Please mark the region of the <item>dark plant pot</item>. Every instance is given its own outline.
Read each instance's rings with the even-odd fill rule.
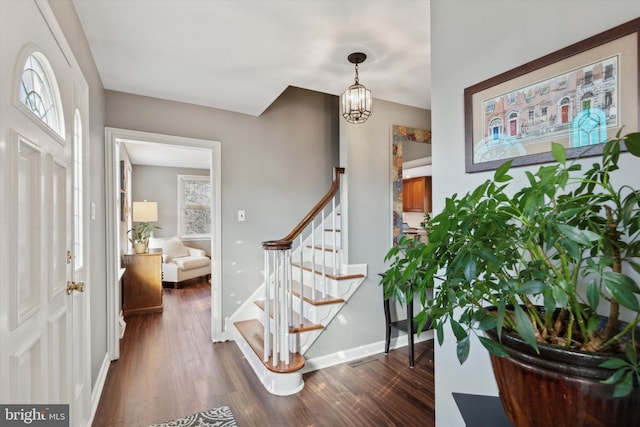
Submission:
[[[614,386],[600,383],[612,374],[612,370],[597,367],[611,356],[603,353],[592,353],[572,350],[541,344],[539,355],[525,342],[518,337],[502,333],[502,342],[510,356],[506,357],[490,356],[502,403],[508,417],[516,427],[538,427],[542,426],[567,427],[595,426],[610,427],[640,426],[640,389],[636,386],[630,395],[618,398],[613,397]],[[486,331],[487,336],[497,341],[496,331]]]

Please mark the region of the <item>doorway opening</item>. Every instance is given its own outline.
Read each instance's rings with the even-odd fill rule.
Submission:
[[[120,223],[119,209],[120,209],[120,145],[129,142],[155,144],[164,149],[196,149],[208,157],[212,204],[210,229],[212,234],[209,252],[212,258],[211,277],[211,341],[224,341],[222,304],[221,273],[221,211],[220,207],[221,171],[221,143],[217,141],[205,140],[106,127],[105,132],[106,167],[105,172],[106,186],[106,211],[107,227],[106,231],[107,275],[107,347],[110,360],[119,359],[119,322],[120,308],[119,283],[121,275],[121,251],[119,243]]]

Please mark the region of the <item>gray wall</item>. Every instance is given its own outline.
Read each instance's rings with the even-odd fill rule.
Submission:
[[[311,353],[324,353],[324,348],[350,348],[354,345],[382,339],[382,318],[375,313],[381,304],[381,295],[375,274],[385,269],[381,262],[390,240],[389,134],[391,124],[430,128],[429,113],[375,100],[374,114],[365,124],[354,126],[338,123],[337,100],[332,96],[299,90],[289,90],[259,118],[211,109],[111,92],[105,93],[71,1],[49,1],[90,87],[90,165],[92,176],[89,201],[96,205],[96,219],[91,221],[91,363],[93,384],[106,354],[105,214],[104,173],[104,125],[108,126],[222,141],[223,265],[225,313],[229,314],[260,280],[261,254],[259,242],[286,234],[295,218],[300,218],[326,190],[331,178],[331,167],[338,163],[337,136],[339,131],[343,144],[342,165],[347,168],[350,241],[350,262],[369,263],[369,278],[343,311],[346,324],[331,325],[316,347]],[[463,88],[640,15],[640,2],[620,0],[598,1],[494,1],[432,0],[433,159],[434,211],[439,211],[446,195],[465,191],[488,174],[464,175]],[[436,348],[436,421],[439,426],[463,425],[451,396],[452,391],[496,394],[487,355],[473,351],[470,360],[460,369],[450,335],[445,346]],[[247,222],[237,223],[234,216],[237,209],[247,209]],[[497,29],[500,37],[491,37],[486,29]],[[530,24],[525,30],[519,23],[523,22]]]
[[[337,97],[295,88],[286,90],[261,117],[254,117],[230,112],[104,90],[71,1],[50,1],[51,5],[72,47],[90,85],[91,182],[90,199],[96,206],[96,218],[91,224],[91,293],[92,379],[93,385],[106,354],[106,315],[104,137],[104,126],[218,141],[222,142],[223,310],[227,316],[262,282],[262,241],[284,236],[327,190],[332,176],[332,167],[339,164],[339,137],[346,135],[350,157],[342,162],[354,186],[348,201],[354,212],[350,222],[353,238],[352,262],[368,263],[370,276],[342,313],[349,326],[332,324],[309,355],[322,355],[383,340],[382,298],[376,274],[384,269],[382,261],[390,243],[390,128],[394,124],[430,129],[429,111],[376,100],[374,114],[364,125],[346,125],[339,116]],[[237,209],[246,209],[247,219],[243,224],[236,221]]]
[[[433,175],[434,213],[441,211],[445,197],[455,193],[463,194],[489,177],[491,173],[464,174],[464,147],[463,94],[464,88],[619,24],[640,16],[640,1],[538,1],[534,0],[504,1],[431,0],[432,43]],[[455,337],[448,333],[443,347],[436,346],[436,426],[452,427],[465,425],[450,394],[456,392],[498,395],[488,355],[477,340],[472,341],[470,359],[460,367],[455,354]],[[621,179],[637,183],[637,169],[620,174]],[[532,168],[518,168],[519,173]],[[629,163],[628,155],[622,162]],[[625,128],[629,132],[637,129]]]
[[[310,358],[383,341],[385,336],[384,315],[382,309],[382,293],[378,274],[386,270],[383,259],[390,246],[392,237],[391,194],[391,133],[393,124],[430,130],[431,124],[430,111],[375,99],[372,116],[363,124],[353,125],[341,120],[341,165],[345,167],[346,203],[342,208],[348,221],[348,262],[352,264],[368,264],[368,277],[306,355]]]
[[[338,97],[290,87],[259,117],[111,91],[106,92],[106,126],[125,129],[217,141],[221,141],[222,277],[223,316],[229,316],[262,282],[263,257],[261,241],[284,237],[330,187],[333,166],[338,166],[339,147],[338,138]],[[246,210],[246,222],[237,222],[237,212],[240,208]]]
[[[132,190],[131,201],[140,201],[145,200],[158,202],[158,222],[153,224],[161,228],[153,232],[155,237],[171,237],[177,235],[177,204],[178,190],[177,175],[192,175],[209,177],[209,170],[201,169],[134,165],[132,171]],[[210,256],[211,246],[210,239],[205,240],[191,240],[183,242],[188,246],[205,250]]]
[[[93,387],[107,352],[106,299],[106,270],[105,225],[106,221],[105,208],[105,192],[104,129],[105,103],[104,89],[72,1],[48,1],[69,44],[89,86],[89,145],[88,149],[91,183],[86,202],[95,204],[95,218],[90,223],[90,258],[88,264],[90,268],[90,276],[87,286],[90,290],[91,322],[91,382]]]

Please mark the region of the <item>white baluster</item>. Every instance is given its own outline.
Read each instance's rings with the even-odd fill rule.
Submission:
[[[271,279],[270,256],[270,251],[265,249],[264,263],[265,261],[265,277],[266,275],[264,297],[265,299],[263,329],[263,341],[264,343],[263,358],[264,363],[268,362],[270,351],[271,353],[270,326],[269,310],[270,304],[270,293]]]
[[[303,270],[304,269],[300,268],[300,274],[299,281],[300,285],[299,298],[299,305],[301,316],[304,309],[304,291]],[[301,233],[300,238],[300,265],[303,266],[303,254],[304,250],[303,243],[303,233]],[[301,324],[302,322],[302,315],[301,317]]]
[[[290,357],[289,339],[290,312],[291,308],[290,292],[288,294],[290,278],[288,274],[289,273],[289,269],[287,265],[290,261],[290,251],[283,251],[283,265],[282,263],[283,273],[282,300],[283,301],[282,308],[281,335],[282,333],[281,344],[281,349],[280,358],[288,366]]]
[[[337,276],[338,270],[338,256],[337,241],[336,220],[337,215],[336,210],[336,199],[335,195],[332,199],[332,235],[334,252],[333,253],[333,271],[335,276]]]
[[[325,235],[324,231],[325,221],[325,210],[323,207],[321,214],[321,229],[323,229],[321,236],[322,266],[322,297],[326,299],[327,289],[326,266],[326,254]]]
[[[280,349],[279,319],[279,314],[280,306],[279,295],[281,287],[280,266],[280,251],[277,251],[274,256],[275,285],[273,295],[273,321],[274,329],[272,335],[273,340],[272,353],[272,365],[275,367],[278,363],[278,353]]]
[[[311,272],[312,280],[312,298],[315,302],[316,298],[316,279],[315,268],[316,264],[315,257],[316,259],[315,253],[316,255],[315,246],[315,233],[312,231],[315,230],[315,219],[313,219],[311,223],[311,266],[312,274]]]

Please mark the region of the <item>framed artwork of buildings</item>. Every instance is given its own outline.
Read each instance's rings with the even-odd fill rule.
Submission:
[[[541,163],[552,161],[551,142],[557,142],[566,146],[568,158],[601,154],[604,143],[623,129],[627,132],[637,131],[639,120],[638,96],[639,84],[638,78],[640,17],[638,18],[467,88],[464,93],[465,105],[466,173],[495,169],[507,160],[513,159],[513,166]]]

